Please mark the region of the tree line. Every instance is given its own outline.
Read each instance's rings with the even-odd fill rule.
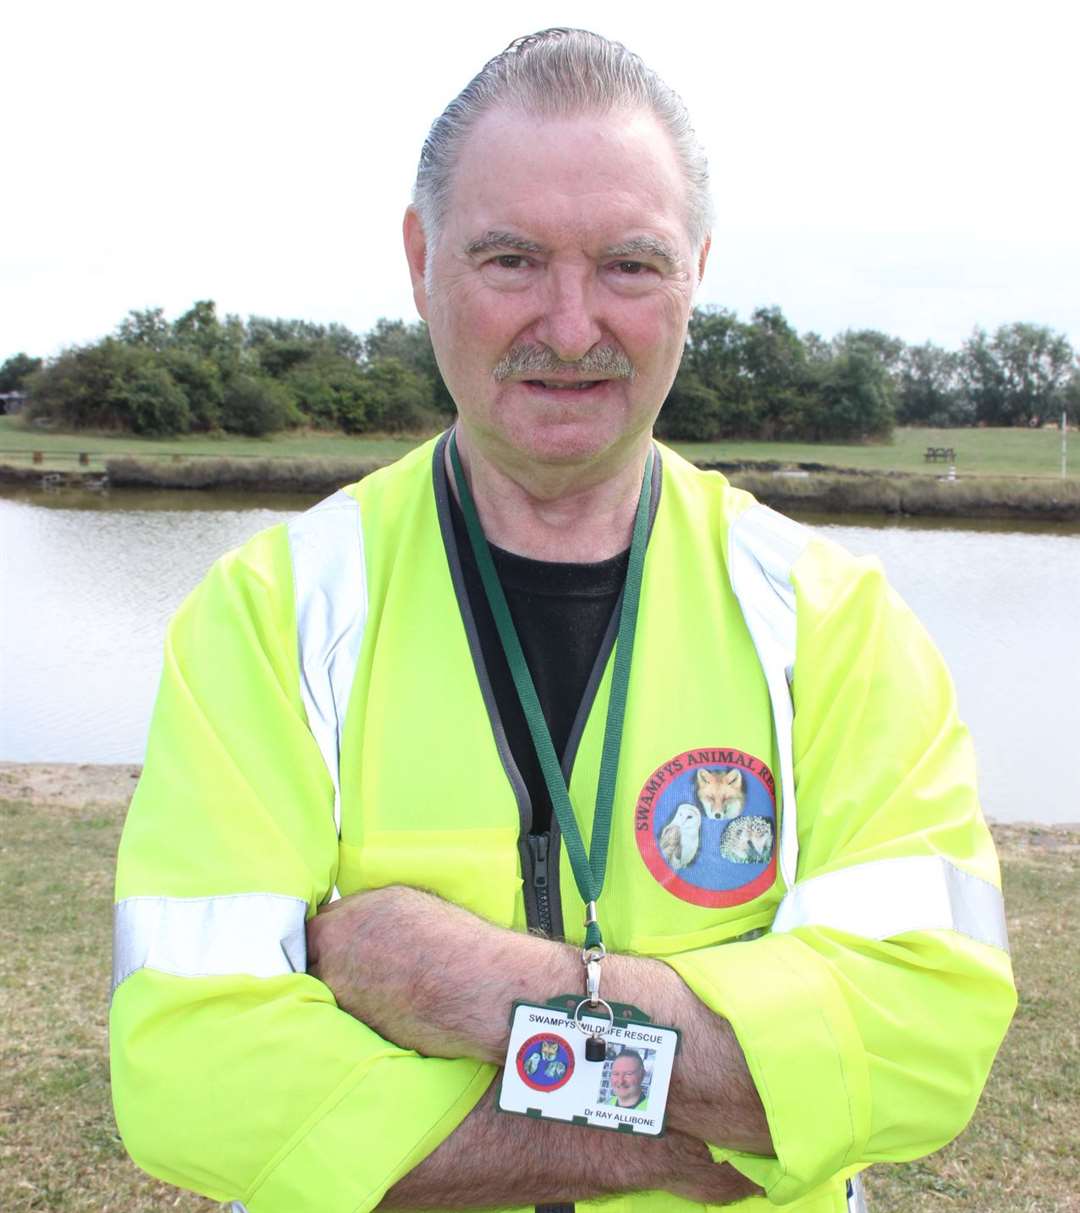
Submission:
[[[26,391],[29,415],[74,428],[126,430],[147,436],[222,431],[258,436],[301,425],[358,433],[415,431],[442,425],[454,412],[424,324],[381,319],[364,335],[338,324],[218,314],[213,301],[201,301],[171,322],[160,308],[130,311],[112,335],[92,344],[66,349],[48,362],[19,352],[0,366],[0,392]],[[912,346],[877,330],[849,330],[827,341],[813,332],[799,336],[778,307],[759,308],[745,321],[728,309],[705,307],[693,311],[681,366],[656,428],[661,437],[680,440],[763,438],[826,441],[886,438],[895,425],[1038,425],[1067,413],[1080,418],[1080,363],[1066,338],[1044,326],[1021,323],[1000,326],[992,335],[978,328],[958,352],[929,343]]]

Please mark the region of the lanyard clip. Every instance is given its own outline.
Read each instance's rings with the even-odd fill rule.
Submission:
[[[603,945],[582,950],[582,959],[586,972],[586,1000],[590,1007],[594,1008],[601,1003],[600,992],[601,963],[606,953]]]
[[[589,1005],[594,1008],[600,1002],[599,993],[601,970],[599,959],[592,959],[586,963],[586,994]]]

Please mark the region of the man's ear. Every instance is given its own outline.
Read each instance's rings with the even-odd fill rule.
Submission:
[[[698,258],[698,268],[697,285],[700,285],[703,279],[711,246],[711,233],[704,238]]]
[[[406,209],[403,225],[403,234],[405,251],[409,267],[414,301],[418,312],[422,319],[427,320],[427,292],[425,279],[428,251],[428,243],[421,219],[415,208],[411,206]]]

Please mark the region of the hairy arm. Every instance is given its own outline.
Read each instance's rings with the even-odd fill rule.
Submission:
[[[583,973],[578,950],[568,945],[502,929],[436,897],[408,888],[390,887],[345,898],[309,923],[309,969],[332,989],[338,1004],[387,1038],[429,1056],[474,1057],[500,1065],[507,1049],[509,1008],[515,1000],[538,1001],[582,988]],[[603,963],[602,993],[608,1000],[637,1004],[656,1022],[677,1027],[682,1032],[682,1047],[675,1065],[668,1107],[668,1127],[697,1140],[761,1154],[773,1153],[763,1109],[731,1027],[699,1001],[673,970],[655,959],[610,954]],[[607,1135],[589,1132],[586,1141]]]
[[[381,1209],[474,1208],[567,1202],[643,1190],[666,1190],[706,1204],[724,1204],[761,1191],[727,1164],[715,1165],[703,1143],[681,1133],[670,1133],[661,1138],[626,1135],[500,1113],[495,1109],[495,1083],[474,1110],[440,1146],[385,1194]]]

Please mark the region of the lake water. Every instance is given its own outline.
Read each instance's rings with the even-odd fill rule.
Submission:
[[[51,493],[4,490],[0,503],[0,759],[34,762],[141,762],[167,619],[214,559],[260,529],[304,509],[311,502],[278,497],[225,497],[219,494]],[[1062,524],[1022,527],[830,517],[808,519],[853,552],[879,555],[893,583],[922,619],[950,663],[958,688],[961,713],[976,739],[985,812],[996,820],[1080,821],[1080,709],[1080,526]]]

